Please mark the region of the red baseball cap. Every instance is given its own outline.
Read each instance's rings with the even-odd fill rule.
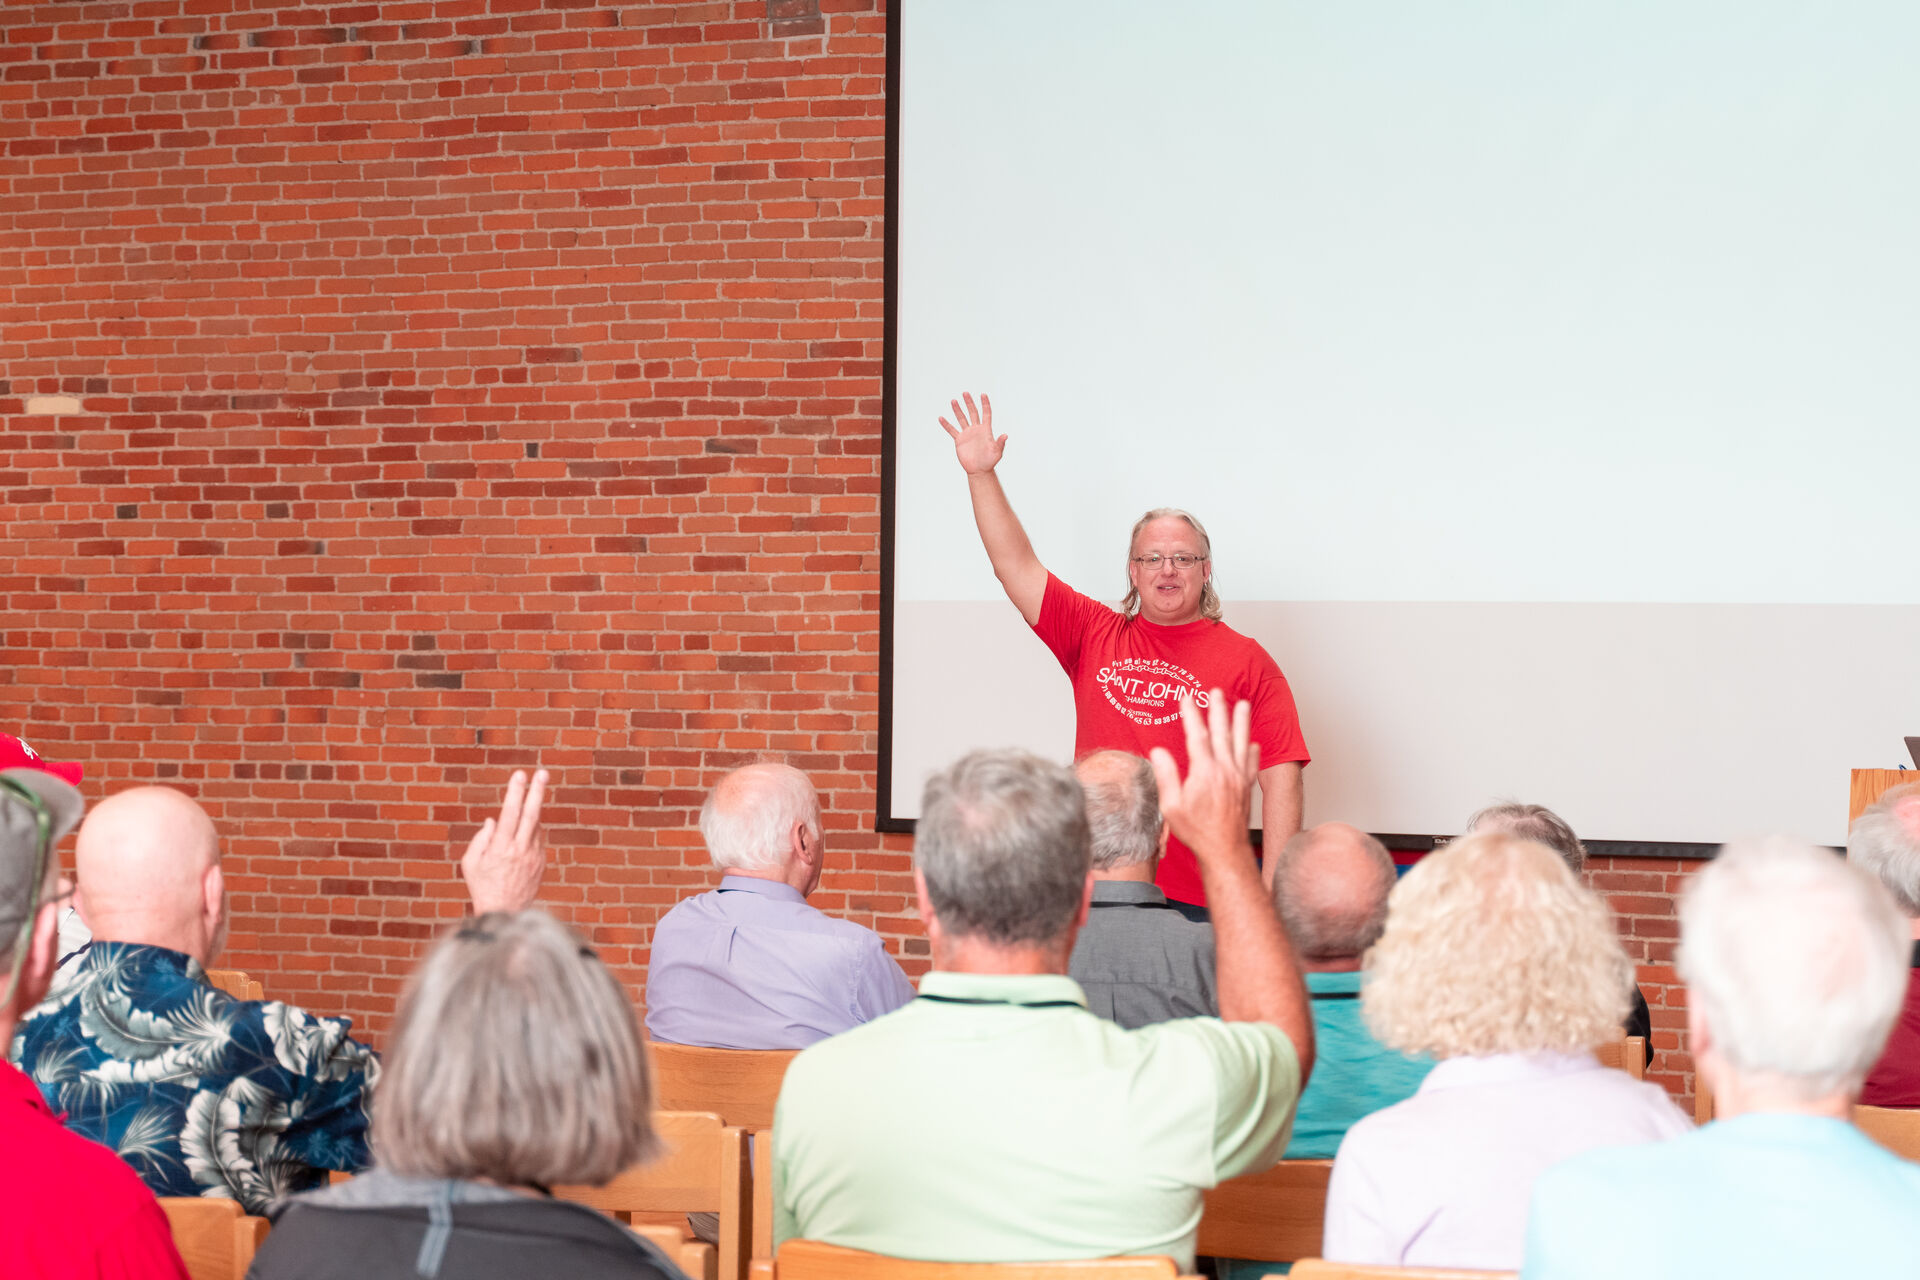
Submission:
[[[25,742],[9,734],[0,733],[0,771],[12,769],[33,769],[48,773],[71,785],[76,785],[82,780],[83,768],[79,762],[58,762],[47,760]]]

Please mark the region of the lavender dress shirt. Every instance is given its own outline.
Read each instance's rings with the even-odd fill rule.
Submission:
[[[1328,1260],[1403,1266],[1517,1270],[1522,1262],[1529,1199],[1535,1179],[1550,1166],[1584,1151],[1658,1141],[1687,1133],[1693,1126],[1662,1088],[1600,1065],[1591,1053],[1447,1058],[1432,1068],[1413,1097],[1361,1119],[1349,1130],[1336,1156],[1327,1202],[1323,1254]]]
[[[646,989],[647,1029],[651,1039],[687,1045],[754,1050],[802,1048],[890,1012],[915,998],[914,988],[875,932],[807,906],[803,895],[789,884],[729,874],[716,890],[681,901],[655,927]]]

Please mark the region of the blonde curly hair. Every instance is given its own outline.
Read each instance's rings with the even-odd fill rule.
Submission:
[[[1447,1057],[1554,1051],[1579,1052],[1619,1036],[1630,1005],[1634,971],[1617,937],[1611,909],[1582,885],[1557,852],[1544,845],[1501,832],[1466,836],[1419,862],[1391,892],[1385,931],[1365,959],[1364,1018],[1380,1042],[1405,1053]]]

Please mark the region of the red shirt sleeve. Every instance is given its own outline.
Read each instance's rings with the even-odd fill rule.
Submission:
[[[1089,632],[1089,620],[1093,611],[1104,611],[1107,607],[1074,590],[1049,572],[1038,621],[1033,626],[1033,630],[1052,652],[1069,676],[1076,676],[1083,656],[1084,642]]]
[[[1284,763],[1308,763],[1311,758],[1300,729],[1296,705],[1289,684],[1270,655],[1257,642],[1254,646],[1251,731],[1254,741],[1259,745],[1261,758],[1259,767],[1263,770]]]
[[[149,1194],[143,1202],[132,1207],[117,1228],[98,1235],[92,1274],[100,1280],[191,1280],[173,1241],[168,1220],[156,1201]],[[75,1275],[90,1274],[78,1270]]]

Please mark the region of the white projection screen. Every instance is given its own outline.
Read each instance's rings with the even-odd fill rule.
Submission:
[[[1195,0],[898,0],[893,15],[881,827],[914,819],[926,775],[972,747],[1016,744],[1069,759],[1074,724],[1067,680],[1000,591],[974,530],[963,474],[936,420],[961,390],[988,391],[1009,444],[999,474],[1042,560],[1066,582],[1109,602],[1123,594],[1127,529],[1151,506],[1189,507],[1208,524],[1227,623],[1262,640],[1292,682],[1310,750],[1305,813],[1395,835],[1447,835],[1496,797],[1548,803],[1590,839],[1649,851],[1775,830],[1842,844],[1849,769],[1904,763],[1903,735],[1920,732],[1920,7],[1903,0]]]

